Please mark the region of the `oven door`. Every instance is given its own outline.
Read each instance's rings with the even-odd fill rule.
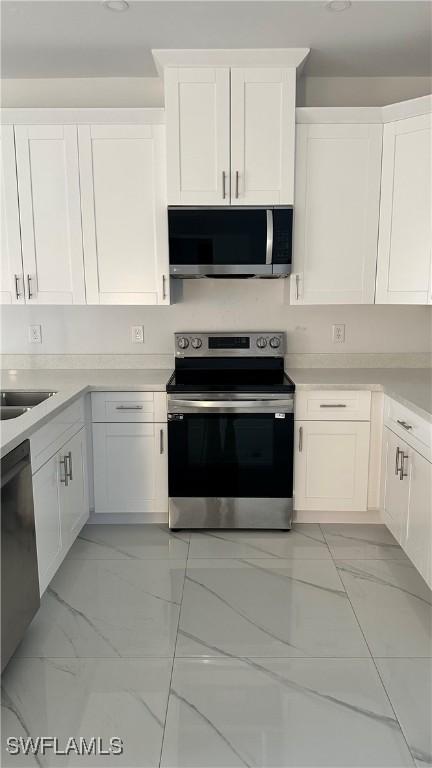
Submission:
[[[294,421],[292,401],[250,401],[244,400],[230,403],[203,401],[194,405],[187,401],[168,404],[168,449],[170,512],[170,527],[285,528],[291,527],[293,478],[293,445]]]

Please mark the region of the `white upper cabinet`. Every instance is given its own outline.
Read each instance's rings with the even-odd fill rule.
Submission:
[[[382,126],[378,124],[344,124],[328,123],[324,124],[297,124],[295,205],[294,210],[294,248],[293,271],[290,280],[290,298],[292,304],[374,304],[379,210],[382,135]]]
[[[423,304],[431,303],[431,168],[432,120],[430,113],[408,118],[385,124],[384,130],[382,181],[376,303]]]
[[[237,205],[263,205],[294,204],[295,107],[296,75],[295,69],[265,68],[232,68],[231,73],[231,203]]]
[[[14,136],[13,126],[2,126],[0,135],[1,143],[1,266],[0,303],[10,304],[23,303],[24,299],[23,274],[17,185]]]
[[[20,125],[15,127],[16,155],[24,278],[24,289],[26,302],[32,304],[80,304],[85,303],[78,161],[77,132],[76,125]]]
[[[167,70],[165,83],[166,93],[167,127],[168,203],[176,205],[222,205],[230,203],[230,117],[229,110],[230,76],[229,68],[176,68]]]
[[[293,205],[295,111],[295,68],[249,67],[220,67],[168,67],[165,72],[165,92],[167,123],[168,203],[172,205]]]
[[[169,304],[167,212],[166,208],[164,147],[163,127],[154,125],[83,125],[78,127],[83,231],[87,304]]]

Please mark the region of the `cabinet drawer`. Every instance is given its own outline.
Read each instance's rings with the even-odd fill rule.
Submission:
[[[136,392],[130,392],[99,392],[91,394],[92,408],[92,422],[150,422],[166,420],[166,393]]]
[[[371,395],[370,391],[330,390],[317,390],[315,391],[301,391],[296,393],[295,400],[295,418],[303,420],[326,421],[351,421],[355,420],[364,421],[370,421],[370,413]]]
[[[432,460],[432,424],[416,414],[412,410],[392,399],[386,396],[385,403],[385,424],[394,432],[428,459]]]

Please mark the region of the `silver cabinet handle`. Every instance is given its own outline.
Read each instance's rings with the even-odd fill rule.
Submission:
[[[167,296],[166,291],[166,276],[164,273],[162,276],[162,296],[163,300],[165,300]]]
[[[33,293],[31,287],[32,279],[30,274],[27,274],[27,281],[28,295],[28,299],[32,299],[33,297]]]
[[[123,405],[120,405],[116,406],[117,411],[118,410],[143,410],[143,406],[141,405],[129,405],[131,406]]]
[[[67,487],[69,483],[69,475],[67,469],[67,455],[64,456],[64,457],[60,459],[60,466],[63,467],[64,471],[64,477],[61,477],[61,472],[60,475],[60,482],[64,484],[66,488]]]
[[[346,408],[347,406],[346,404],[342,403],[336,403],[334,404],[320,404],[320,408]]]
[[[17,300],[21,298],[21,293],[19,289],[20,277],[19,275],[15,274],[14,276],[15,286],[16,298]]]
[[[405,462],[408,458],[408,454],[403,453],[402,449],[400,452],[401,458],[401,463],[399,475],[401,481],[402,480],[408,476],[408,472],[405,472]]]
[[[160,454],[163,454],[164,452],[164,434],[163,429],[160,429]]]
[[[222,171],[222,196],[224,200],[226,197],[226,172],[224,171]]]
[[[300,275],[298,274],[295,275],[296,294],[296,300],[299,300],[299,289]]]
[[[412,425],[410,425],[403,420],[399,420],[398,418],[397,423],[400,425],[405,429],[407,430],[411,430],[413,428]]]
[[[235,173],[235,196],[238,200],[239,196],[239,173],[238,169]]]
[[[395,475],[398,475],[400,470],[399,463],[399,457],[401,453],[401,452],[399,447],[396,448],[395,457]]]
[[[72,461],[72,454],[70,450],[64,457],[65,461],[65,476],[66,474],[68,478],[71,482],[73,480]]]
[[[301,425],[299,428],[299,452],[302,452],[303,448],[303,428]]]

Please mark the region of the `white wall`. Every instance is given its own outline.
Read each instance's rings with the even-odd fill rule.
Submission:
[[[430,94],[432,90],[432,79],[428,77],[332,77],[306,77],[300,80],[298,87],[297,106],[327,106],[331,107],[348,106],[355,107],[380,106]]]
[[[429,307],[389,306],[292,307],[285,303],[286,281],[231,281],[201,280],[197,281],[176,281],[177,288],[184,287],[183,301],[168,307],[2,307],[1,350],[5,353],[44,353],[48,354],[123,353],[135,354],[173,353],[173,331],[188,330],[285,330],[288,334],[288,352],[311,353],[403,352],[424,353],[430,350],[432,312]],[[331,339],[332,323],[346,323],[346,344],[333,344]],[[28,324],[42,324],[42,344],[29,344],[28,339]],[[131,344],[130,325],[144,324],[145,344]]]
[[[160,107],[164,105],[163,84],[159,78],[136,78],[79,78],[5,79],[1,80],[1,99],[3,107]],[[299,79],[297,102],[298,106],[378,106],[428,94],[432,91],[431,78],[425,77],[359,77],[355,78],[333,77],[305,77]]]

